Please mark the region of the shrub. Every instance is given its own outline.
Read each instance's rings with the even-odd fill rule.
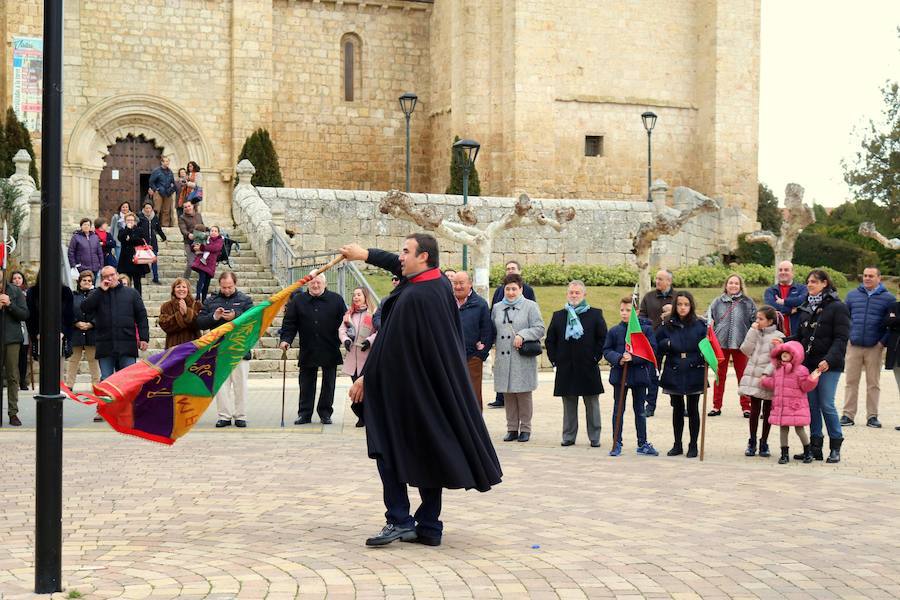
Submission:
[[[875,252],[862,248],[851,242],[824,235],[804,232],[799,237],[795,247],[794,258],[797,263],[806,264],[824,264],[832,271],[855,275],[862,272],[865,266],[878,264],[878,257]]]
[[[252,185],[263,187],[283,187],[284,185],[277,154],[267,129],[258,129],[247,138],[240,152],[238,160],[248,159],[255,166],[256,171],[251,180]]]
[[[619,265],[615,266],[572,264],[566,265],[552,264],[524,265],[522,271],[524,279],[532,286],[562,286],[575,279],[580,279],[590,286],[632,287],[637,281],[637,269],[629,265]],[[747,285],[771,285],[774,281],[775,275],[773,267],[757,264],[734,264],[729,266],[718,265],[712,266],[698,265],[683,267],[675,270],[673,284],[677,288],[721,288],[729,274],[736,272],[743,277]],[[492,266],[490,274],[490,286],[498,286],[505,275],[505,264],[499,263]],[[843,274],[830,267],[815,267],[826,270],[839,288],[847,285],[847,279]],[[804,281],[812,267],[795,264],[795,280]]]
[[[740,264],[752,263],[771,266],[774,265],[774,252],[772,248],[764,242],[760,242],[750,243],[745,240],[743,235],[741,235],[738,242],[738,246],[735,252],[735,257]]]

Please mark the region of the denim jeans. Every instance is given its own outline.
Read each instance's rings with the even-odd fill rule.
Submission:
[[[113,356],[98,359],[101,373],[101,380],[104,380],[116,372],[136,363],[136,357],[128,356]]]
[[[842,431],[838,413],[835,406],[835,395],[841,372],[833,371],[827,371],[820,375],[817,387],[807,394],[809,402],[811,415],[810,434],[817,437],[822,437],[823,417],[829,438],[842,438]]]
[[[647,388],[642,386],[626,386],[625,391],[626,399],[630,391],[632,398],[632,405],[634,416],[637,439],[637,447],[641,446],[647,441],[646,424],[646,420],[644,409]],[[619,420],[618,410],[620,399],[620,384],[614,385],[614,398],[612,426],[613,426],[613,442],[621,445],[623,424]],[[624,399],[622,399],[622,416],[624,417],[625,410]]]

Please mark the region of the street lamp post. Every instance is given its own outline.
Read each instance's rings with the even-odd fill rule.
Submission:
[[[417,103],[418,95],[408,92],[399,97],[399,101],[406,120],[406,185],[405,192],[410,193],[410,119]]]
[[[655,126],[657,119],[657,115],[650,111],[648,111],[641,114],[644,128],[647,132],[648,138],[648,162],[647,166],[648,188],[647,202],[651,202],[652,200],[650,192],[652,176],[651,175],[651,137],[652,131]]]
[[[48,341],[40,344],[40,377],[39,392],[36,396],[36,480],[35,511],[35,593],[42,594],[61,591],[63,411],[60,389],[60,344],[55,342],[61,336],[61,297],[59,291],[62,285],[61,260],[61,175],[62,153],[62,114],[63,0],[44,0],[44,58],[43,67],[42,144],[40,241],[41,284],[39,331],[41,340]]]
[[[468,198],[468,179],[469,173],[474,164],[480,148],[480,144],[477,141],[469,139],[462,139],[453,144],[454,151],[461,154],[460,158],[463,160],[463,205],[466,206]],[[467,245],[463,245],[462,264],[462,269],[467,271],[468,265],[468,256]]]

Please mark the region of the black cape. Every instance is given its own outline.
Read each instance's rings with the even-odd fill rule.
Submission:
[[[501,468],[479,409],[467,370],[459,311],[446,277],[429,278],[430,270],[411,283],[404,277],[382,304],[382,323],[364,368],[364,410],[369,458],[382,458],[397,474],[400,481],[416,487],[487,490],[502,480]],[[368,262],[400,276],[401,268],[397,255],[370,248]]]

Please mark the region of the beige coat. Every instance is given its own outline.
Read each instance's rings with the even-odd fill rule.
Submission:
[[[761,330],[751,327],[748,331],[740,348],[741,352],[749,358],[739,385],[738,393],[766,400],[772,399],[772,390],[762,387],[761,381],[764,376],[772,373],[770,354],[773,339],[784,339],[783,335],[774,324]]]

